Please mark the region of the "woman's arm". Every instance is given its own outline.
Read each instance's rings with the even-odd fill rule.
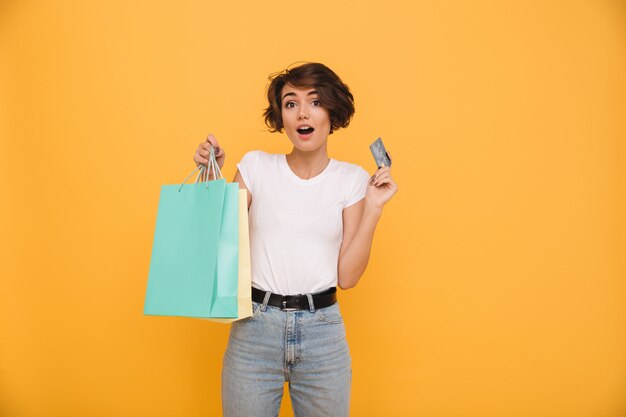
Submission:
[[[345,290],[355,286],[366,269],[369,260],[374,233],[378,222],[381,216],[384,204],[388,202],[398,189],[390,174],[390,168],[384,167],[379,169],[371,179],[367,189],[365,198],[359,202],[343,210],[343,221],[344,225],[342,246],[340,250],[338,266],[338,286]]]

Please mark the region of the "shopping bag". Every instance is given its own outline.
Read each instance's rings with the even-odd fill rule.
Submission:
[[[236,318],[212,318],[207,320],[226,323],[252,316],[251,283],[250,250],[249,241],[249,230],[247,200],[247,190],[241,188],[239,191],[239,248],[238,271],[238,313]]]
[[[181,185],[163,185],[161,190],[143,314],[152,315],[195,317],[237,317],[238,228],[238,184],[227,184],[223,178],[208,182],[208,171],[202,165],[195,184],[185,185],[186,181],[199,169],[194,170]],[[220,249],[225,264],[221,265]],[[206,180],[198,182],[203,173]]]
[[[211,311],[209,317],[234,318],[238,317],[238,274],[239,252],[239,188],[237,183],[226,183],[225,190],[222,217],[217,254],[217,260],[215,278],[216,286],[212,293]]]

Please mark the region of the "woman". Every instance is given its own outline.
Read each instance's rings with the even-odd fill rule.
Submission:
[[[224,358],[222,377],[223,412],[226,417],[278,416],[284,383],[288,382],[295,416],[348,416],[351,378],[351,362],[343,323],[336,300],[336,285],[345,290],[356,285],[367,266],[375,228],[384,206],[398,190],[388,167],[381,167],[371,178],[361,167],[329,158],[327,150],[328,136],[338,129],[347,127],[354,112],[354,99],[349,89],[332,70],[319,63],[308,63],[288,70],[272,77],[268,92],[269,105],[265,111],[265,121],[272,132],[285,132],[294,147],[289,155],[275,155],[257,151],[247,153],[240,162],[233,181],[248,191],[253,298],[253,316],[232,324],[228,346]],[[208,164],[210,146],[215,147],[218,166],[224,166],[225,153],[214,136],[210,135],[197,149],[194,158],[196,164]]]

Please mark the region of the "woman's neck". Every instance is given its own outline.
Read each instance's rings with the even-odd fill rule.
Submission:
[[[294,147],[291,153],[286,155],[287,162],[292,171],[299,177],[303,179],[309,179],[321,174],[328,165],[330,160],[328,156],[326,146],[322,146],[318,150],[310,152],[303,152]]]

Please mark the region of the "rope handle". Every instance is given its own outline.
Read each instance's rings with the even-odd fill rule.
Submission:
[[[194,169],[183,181],[180,186],[178,190],[180,192],[185,184],[194,173],[199,170],[199,171],[194,182],[197,184],[202,176],[202,182],[206,183],[205,184],[205,188],[208,188],[209,176],[209,170],[213,175],[213,179],[219,179],[224,178],[222,173],[216,160],[215,151],[213,146],[210,146],[210,154],[208,160],[207,166],[201,164]]]

